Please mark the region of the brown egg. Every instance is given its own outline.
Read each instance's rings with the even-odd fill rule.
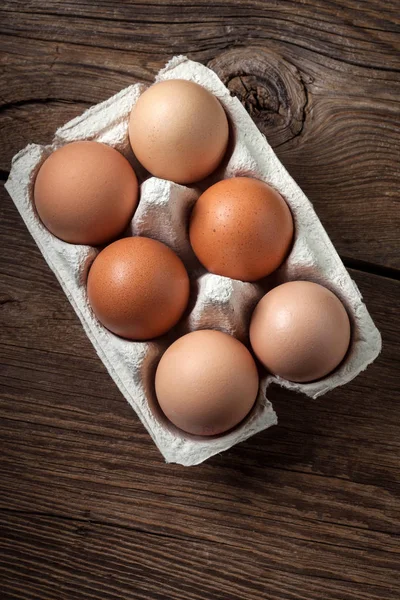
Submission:
[[[199,181],[215,170],[220,163],[226,151],[229,133],[228,121],[225,112],[217,98],[200,85],[186,80],[170,80],[155,84],[143,93],[131,113],[129,127],[129,137],[132,148],[140,163],[154,176],[183,184]]]
[[[228,334],[212,330],[203,330],[190,333],[180,338],[167,349],[161,359],[156,372],[155,387],[158,401],[163,412],[174,425],[188,433],[196,435],[215,435],[228,431],[244,419],[254,405],[258,393],[259,381],[256,365],[250,353],[243,344]]]
[[[255,281],[269,274],[278,268],[288,254],[293,239],[293,222],[290,210],[280,194],[268,185],[256,179],[241,177],[220,181],[206,190],[197,201],[192,213],[190,225],[190,241],[196,256],[206,269],[213,273],[244,281]]]
[[[185,268],[181,260],[170,248],[158,241],[143,237],[131,237],[116,241],[101,251],[94,261],[88,275],[87,289],[89,302],[98,320],[108,329],[119,336],[135,340],[146,340],[162,335],[174,326],[180,319],[187,305],[189,297],[189,279]]]
[[[131,166],[120,152],[104,144],[91,141],[81,141],[68,144],[53,152],[40,168],[34,185],[34,200],[39,217],[48,230],[53,234],[64,241],[76,244],[101,245],[115,239],[129,224],[138,202],[138,184],[136,176]]]
[[[295,382],[309,382],[326,376],[340,364],[348,350],[350,339],[350,322],[344,306],[333,293],[321,285],[304,281],[296,281],[283,284],[273,289],[260,300],[252,316],[250,328],[250,338],[252,347],[257,357],[271,373]]]

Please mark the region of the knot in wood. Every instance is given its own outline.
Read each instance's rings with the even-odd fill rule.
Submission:
[[[238,98],[273,147],[278,146],[299,135],[303,129],[305,118],[305,110],[307,103],[307,90],[297,69],[274,52],[258,47],[235,48],[221,54],[209,62],[208,66],[213,69],[230,91],[232,95]]]

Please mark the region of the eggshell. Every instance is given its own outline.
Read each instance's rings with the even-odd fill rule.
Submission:
[[[39,170],[34,187],[34,199],[37,212],[42,222],[50,232],[64,241],[75,244],[101,245],[114,239],[128,226],[138,202],[139,191],[136,175],[127,159],[118,151],[104,144],[92,141],[80,141],[68,144],[58,149],[47,158]]]
[[[342,303],[330,290],[318,284],[306,281],[295,281],[283,284],[273,289],[260,300],[252,316],[250,330],[251,345],[256,355],[270,372],[288,380],[299,382],[309,382],[323,377],[335,369],[345,357],[350,341],[350,324],[348,315]]]
[[[89,272],[87,287],[89,301],[96,316],[105,327],[119,336],[136,340],[150,339],[164,334],[179,321],[187,305],[189,296],[189,278],[181,259],[167,246],[158,241],[143,237],[132,237],[119,240],[104,249],[95,259]]]
[[[180,338],[169,347],[162,357],[157,369],[155,383],[157,399],[163,412],[174,425],[188,433],[196,435],[213,435],[225,432],[241,422],[251,409],[256,400],[259,384],[258,372],[251,354],[243,344],[228,334],[213,330],[200,330],[188,334]]]
[[[274,188],[259,180],[246,177],[237,177],[220,181],[206,190],[197,201],[192,212],[190,227],[190,241],[197,258],[210,272],[244,281],[255,281],[269,274],[278,268],[288,253],[293,237],[293,222],[290,210],[282,197]]]
[[[226,151],[229,134],[228,120],[221,104],[210,92],[196,83],[183,80],[172,80],[158,83],[150,87],[139,99],[130,116],[129,131],[130,143],[136,156],[143,166],[155,176],[182,184],[192,183],[201,180],[215,170],[220,163]]]

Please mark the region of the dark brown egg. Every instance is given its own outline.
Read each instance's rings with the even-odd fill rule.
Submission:
[[[274,189],[262,181],[245,177],[240,177],[220,181],[206,190],[197,201],[193,210],[190,225],[190,239],[193,250],[200,261],[210,272],[242,281],[254,281],[266,276],[279,267],[289,252],[293,236],[293,222],[290,210],[281,195]]]
[[[145,340],[154,338],[165,333],[179,321],[187,305],[189,297],[189,278],[182,261],[170,248],[158,241],[143,237],[131,237],[119,240],[106,247],[95,259],[89,272],[87,286],[89,302],[98,320],[108,329],[119,336],[135,340]]]
[[[118,237],[128,225],[137,206],[139,193],[136,175],[127,159],[118,151],[104,144],[91,141],[80,141],[68,144],[53,152],[40,168],[34,185],[34,201],[40,219],[50,232],[64,241],[76,244],[102,245]]]

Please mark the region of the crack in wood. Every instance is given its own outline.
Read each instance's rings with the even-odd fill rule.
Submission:
[[[53,97],[48,97],[44,98],[33,98],[10,102],[0,105],[0,114],[5,113],[5,112],[27,106],[38,105],[58,104],[69,105],[84,104],[90,106],[94,103],[89,101],[81,99],[64,99]]]

